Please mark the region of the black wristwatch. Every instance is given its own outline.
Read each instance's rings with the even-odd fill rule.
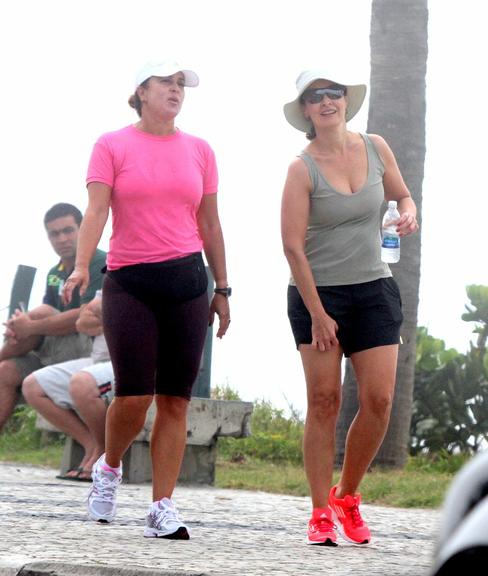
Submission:
[[[219,294],[220,294],[226,297],[230,297],[232,293],[232,289],[229,285],[228,287],[222,288],[214,288],[214,293]]]

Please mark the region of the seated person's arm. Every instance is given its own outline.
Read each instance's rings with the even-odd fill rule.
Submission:
[[[90,336],[97,336],[103,333],[102,320],[101,298],[95,298],[81,309],[80,315],[76,323],[77,330]]]
[[[31,336],[61,336],[71,334],[76,332],[76,322],[79,316],[81,308],[78,308],[52,314],[40,318],[29,313],[21,313],[13,317],[9,321],[9,327],[15,334],[16,340],[22,340]]]
[[[36,335],[28,336],[22,339],[18,338],[13,328],[15,319],[26,313],[19,309],[18,308],[5,324],[6,329],[4,335],[4,342],[0,352],[0,361],[17,356],[21,356],[34,349],[39,345],[41,337]],[[60,313],[59,311],[51,306],[43,303],[42,305],[28,312],[27,314],[30,319],[38,319]]]
[[[85,293],[80,299],[77,295],[77,301],[81,304],[76,308],[69,308],[61,312],[57,309],[62,307],[59,279],[47,279],[46,288],[42,305],[26,314],[18,311],[10,321],[8,327],[13,333],[14,339],[19,342],[31,337],[48,336],[63,336],[77,332],[76,324],[81,310],[95,298],[97,289],[101,289],[102,279],[102,268],[105,263],[105,252],[97,253],[91,264],[91,272],[92,280]],[[46,313],[47,309],[54,310],[54,314]]]
[[[80,309],[74,309],[62,313],[58,310],[47,304],[42,305],[28,312],[24,312],[17,310],[5,324],[6,327],[4,344],[0,350],[0,360],[4,360],[16,356],[20,356],[35,348],[39,345],[41,337],[45,335],[62,335],[75,333],[77,329],[75,325]]]

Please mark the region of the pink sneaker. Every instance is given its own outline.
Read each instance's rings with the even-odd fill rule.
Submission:
[[[332,486],[329,496],[329,506],[332,511],[332,517],[343,537],[348,541],[355,544],[368,544],[371,540],[371,536],[370,531],[367,525],[363,520],[359,511],[359,505],[361,502],[361,497],[359,493],[353,495],[347,495],[343,498],[336,498],[335,493],[338,486]]]
[[[328,506],[325,508],[317,508],[313,509],[312,516],[308,523],[307,536],[307,544],[311,544],[329,546],[337,546],[337,538],[336,527],[331,519],[331,512]]]

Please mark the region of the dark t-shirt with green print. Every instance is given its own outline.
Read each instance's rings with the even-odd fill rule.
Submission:
[[[50,270],[47,277],[46,291],[42,302],[51,306],[62,312],[67,310],[79,308],[80,306],[89,302],[95,297],[96,291],[101,289],[103,277],[102,269],[105,265],[106,257],[106,253],[97,249],[90,263],[89,269],[90,279],[90,283],[84,295],[80,298],[78,286],[73,292],[72,301],[65,306],[60,295],[65,281],[71,272],[66,270],[61,262],[59,263]]]

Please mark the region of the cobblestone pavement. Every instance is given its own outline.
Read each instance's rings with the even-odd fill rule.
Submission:
[[[193,537],[188,542],[143,538],[144,517],[151,498],[150,484],[122,485],[119,490],[119,507],[116,521],[109,525],[101,525],[87,520],[84,503],[88,484],[55,479],[56,470],[0,463],[0,562],[0,575],[14,576],[22,566],[34,562],[63,562],[73,566],[73,574],[82,573],[86,564],[98,567],[91,574],[125,574],[128,568],[131,574],[141,574],[150,568],[151,574],[264,575],[314,575],[318,574],[368,576],[426,576],[429,571],[439,515],[437,510],[401,509],[362,505],[362,511],[373,533],[373,543],[366,547],[353,546],[343,541],[335,548],[307,546],[304,541],[304,532],[310,509],[309,499],[305,498],[235,490],[179,486],[174,494],[181,516],[191,527]],[[42,574],[34,571],[28,574]]]

